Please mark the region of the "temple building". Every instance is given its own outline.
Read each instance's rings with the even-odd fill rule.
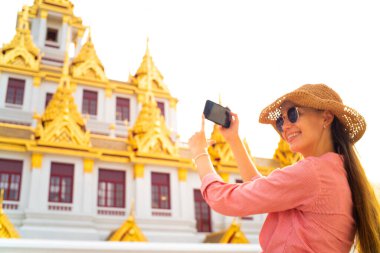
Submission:
[[[260,229],[265,218],[265,214],[239,218],[239,224],[234,221],[235,217],[226,217],[211,210],[201,196],[199,177],[189,156],[188,147],[180,143],[176,125],[176,107],[179,100],[171,94],[152,58],[148,43],[140,65],[135,73],[126,81],[110,80],[106,74],[106,68],[97,55],[96,48],[81,18],[74,15],[74,4],[67,0],[35,0],[33,6],[24,6],[17,16],[17,24],[14,38],[0,49],[0,188],[4,190],[3,206],[0,210],[0,221],[5,220],[8,230],[1,229],[5,225],[0,223],[0,232],[12,237],[75,240],[173,242],[203,242],[208,235],[222,231],[216,242],[244,242],[257,243]],[[241,183],[236,162],[229,146],[215,126],[211,138],[216,141],[209,151],[216,170],[226,182]],[[301,159],[293,154],[281,143],[273,159],[252,157],[265,176],[275,169]],[[76,48],[70,56],[70,47]]]

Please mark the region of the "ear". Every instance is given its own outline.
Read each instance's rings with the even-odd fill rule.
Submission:
[[[325,111],[323,112],[324,126],[326,127],[330,126],[332,123],[334,118],[334,114],[330,111]]]

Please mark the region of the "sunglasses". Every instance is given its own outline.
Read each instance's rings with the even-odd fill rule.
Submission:
[[[288,119],[290,123],[296,123],[299,117],[298,107],[292,107],[288,109],[287,114],[287,119]],[[282,133],[283,131],[284,117],[281,115],[276,121],[276,127],[279,132]]]

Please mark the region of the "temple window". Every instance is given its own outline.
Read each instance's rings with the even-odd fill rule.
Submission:
[[[11,105],[21,106],[23,105],[25,86],[25,80],[21,79],[12,78],[8,78],[8,83],[6,95],[6,104]]]
[[[19,160],[0,159],[0,189],[4,189],[4,200],[18,201],[20,197],[21,182],[23,161]]]
[[[53,93],[46,93],[45,103],[45,107],[46,109],[48,105],[53,96]]]
[[[46,37],[45,46],[55,48],[59,48],[58,37],[59,31],[58,29],[49,27],[46,32]]]
[[[195,211],[196,227],[198,232],[211,232],[211,215],[210,208],[203,198],[203,197],[199,189],[194,189],[194,203]]]
[[[46,37],[46,41],[57,42],[58,42],[58,29],[50,28],[48,28],[47,31]]]
[[[157,101],[157,105],[161,112],[161,114],[164,118],[165,116],[165,104],[166,103],[162,102]]]
[[[110,170],[104,169],[99,169],[98,190],[98,207],[108,207],[125,208],[125,172],[123,171]]]
[[[84,90],[83,92],[82,111],[83,114],[87,114],[95,116],[97,115],[97,105],[98,101],[97,100],[98,95],[96,91],[94,91]]]
[[[116,100],[116,120],[119,121],[126,121],[124,120],[130,121],[130,99],[126,98],[117,97]]]
[[[170,200],[170,176],[168,173],[164,173],[152,172],[151,177],[151,194],[152,198],[151,200],[152,208],[157,209],[171,209]]]
[[[74,169],[74,165],[72,164],[60,163],[52,162],[51,165],[50,183],[49,188],[49,202],[68,203],[72,203],[73,199],[73,191]]]

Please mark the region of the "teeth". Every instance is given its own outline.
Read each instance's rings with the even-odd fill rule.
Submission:
[[[288,135],[288,139],[292,138],[298,135],[298,133],[293,133]]]

